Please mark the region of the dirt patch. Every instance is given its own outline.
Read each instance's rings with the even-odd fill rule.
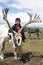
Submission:
[[[35,52],[31,51],[33,52],[28,51],[30,52],[25,51],[25,53],[24,51],[20,60],[14,60],[14,54],[12,52],[8,53],[10,52],[3,54],[5,55],[5,59],[4,60],[0,60],[0,65],[43,65],[43,55],[41,54],[39,53],[41,52]]]

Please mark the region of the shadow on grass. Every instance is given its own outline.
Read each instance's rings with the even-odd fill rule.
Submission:
[[[20,60],[18,61],[22,61],[24,63],[31,61],[31,58],[37,58],[35,57],[39,58],[43,58],[43,55],[37,56],[32,55],[32,52],[26,52],[28,53],[23,53]],[[4,56],[5,54],[5,58],[12,57],[14,57],[14,55],[11,51],[10,53],[5,53]]]
[[[32,52],[30,52],[22,54],[21,60],[24,64],[25,63],[27,62],[31,60],[30,59],[32,56]]]
[[[10,52],[11,53],[4,53],[5,58],[12,57],[14,56],[14,53]]]
[[[23,53],[20,60],[21,61],[24,63],[30,61],[30,58],[32,54],[33,53],[29,52],[27,53]],[[10,53],[4,53],[5,58],[12,57],[14,57],[14,55],[11,51]]]

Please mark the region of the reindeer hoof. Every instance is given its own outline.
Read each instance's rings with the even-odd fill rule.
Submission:
[[[20,57],[16,58],[19,60],[22,58]]]
[[[2,53],[0,56],[1,61],[2,60],[4,59],[4,55]]]
[[[15,55],[14,60],[17,60],[17,57]]]

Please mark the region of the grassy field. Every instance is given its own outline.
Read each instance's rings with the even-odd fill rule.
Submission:
[[[31,49],[35,51],[38,51],[43,52],[43,35],[40,35],[38,39],[37,36],[33,34],[31,35],[31,39],[29,38],[29,34],[26,33],[26,36],[27,40],[24,44],[23,42],[23,48],[26,49]],[[42,32],[43,34],[43,29],[40,29]]]
[[[25,50],[29,50],[27,51],[31,50],[39,52],[37,51],[39,51],[43,53],[43,35],[39,36],[39,38],[37,38],[37,36],[33,34],[31,35],[31,39],[29,38],[29,34],[26,33],[25,35],[26,37],[26,41],[24,42],[22,42],[22,48]],[[7,42],[5,46],[6,51],[7,49],[12,51],[12,44],[10,44]],[[40,29],[42,32],[43,34],[43,29]]]
[[[27,50],[31,49],[35,51],[38,51],[43,52],[43,35],[40,35],[38,39],[37,36],[33,34],[31,35],[31,39],[29,38],[29,34],[26,33],[25,35],[26,37],[26,42],[22,42],[22,47],[25,49],[29,49]],[[6,43],[6,48],[9,48],[7,49],[12,48],[12,44]],[[42,32],[43,34],[43,29],[40,29]]]
[[[39,52],[42,53],[43,56],[43,35],[40,36],[38,39],[36,35],[32,34],[31,39],[29,39],[29,34],[25,33],[25,36],[26,36],[26,41],[25,42],[22,42],[22,49],[23,49],[23,53],[26,53],[30,51],[36,51],[36,52]],[[21,61],[20,63],[17,61],[17,62],[14,62],[14,63],[17,63],[15,65],[19,65],[20,64],[20,65],[43,65],[43,58],[41,59],[39,57],[37,58],[36,56],[35,58],[31,58],[29,62],[26,62],[25,64],[22,63]],[[13,48],[12,48],[12,44],[9,44],[8,42],[6,43],[5,49],[7,53],[7,49],[9,52],[12,51]],[[43,33],[43,29],[40,29],[42,32]],[[12,61],[11,62],[13,63]],[[10,65],[10,64],[7,64]],[[38,61],[36,62],[36,61]],[[7,61],[7,60],[6,61]],[[7,62],[8,63],[8,62]],[[18,64],[19,63],[19,64]],[[14,65],[14,64],[13,64]]]

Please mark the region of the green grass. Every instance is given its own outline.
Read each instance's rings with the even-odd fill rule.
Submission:
[[[36,38],[34,39],[29,39],[29,33],[28,35],[27,33],[25,34],[27,39],[28,39],[24,44],[23,42],[23,48],[26,49],[31,49],[37,51],[43,52],[43,35],[39,36],[40,39],[38,39],[36,35],[32,34],[31,37],[32,38]],[[40,29],[42,32],[43,34],[43,29]]]
[[[40,36],[40,39],[29,39],[29,34],[26,33],[25,35],[27,39],[26,42],[22,42],[22,47],[24,49],[24,52],[26,50],[26,51],[29,51],[29,49],[33,50],[33,51],[37,51],[37,52],[39,51],[43,53],[43,35]],[[12,47],[12,44],[9,44],[7,41],[5,46],[6,52],[8,50],[9,52],[12,51],[12,48],[14,48]],[[34,62],[32,61],[32,65],[40,65],[40,64],[36,64],[40,62]],[[37,36],[35,35],[34,34],[31,36],[31,38],[37,38]],[[29,62],[26,62],[24,65],[31,65]],[[43,32],[43,29],[40,30]],[[41,65],[43,65],[43,63]],[[11,50],[9,51],[9,50]],[[42,61],[43,62],[43,61]]]
[[[24,43],[23,46],[24,49],[31,49],[35,51],[38,51],[43,52],[43,40],[29,40],[29,41]]]
[[[25,36],[26,34],[26,38],[28,38],[26,42],[22,42],[22,46],[24,50],[27,49],[29,50],[30,49],[37,51],[43,52],[43,35],[40,36],[40,39],[29,39],[29,34],[26,33]],[[12,49],[12,44],[9,44],[7,41],[5,48],[8,49],[6,48],[10,49],[8,48]],[[37,38],[37,36],[35,35],[30,36],[33,38]],[[43,32],[43,29],[40,30]]]

